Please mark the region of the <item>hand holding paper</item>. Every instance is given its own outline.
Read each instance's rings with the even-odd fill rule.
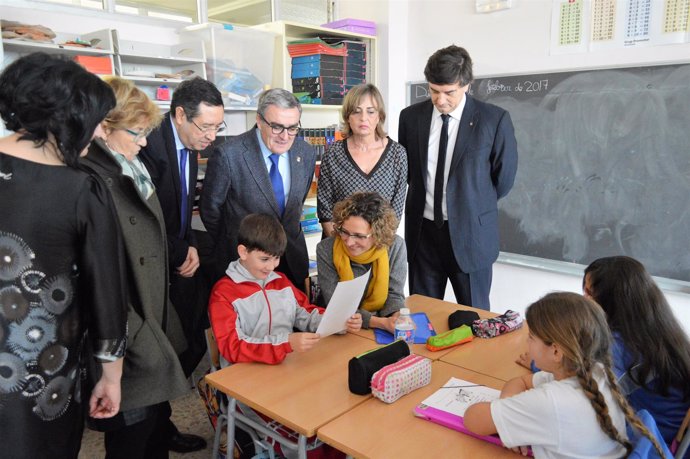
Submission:
[[[316,332],[322,338],[342,331],[348,328],[348,321],[356,312],[365,291],[371,271],[367,271],[366,273],[352,280],[339,282],[336,287]]]

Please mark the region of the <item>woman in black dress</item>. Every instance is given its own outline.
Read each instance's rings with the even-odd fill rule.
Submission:
[[[8,66],[0,76],[0,115],[12,134],[0,139],[0,432],[1,456],[5,458],[76,458],[80,445],[86,409],[92,417],[106,418],[116,414],[120,404],[120,381],[126,337],[126,309],[118,262],[121,247],[111,202],[102,184],[78,168],[79,157],[84,154],[100,122],[114,105],[114,97],[109,87],[97,77],[73,62],[37,52],[21,58]],[[86,378],[86,366],[95,367],[102,374]],[[88,380],[97,381],[89,394]],[[100,365],[89,365],[88,358],[96,360]]]

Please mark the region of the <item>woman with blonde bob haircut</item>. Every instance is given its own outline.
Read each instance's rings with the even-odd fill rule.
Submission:
[[[322,240],[317,246],[317,263],[323,303],[328,304],[338,282],[352,279],[372,270],[368,286],[358,312],[362,314],[363,328],[380,328],[393,332],[395,320],[404,304],[404,295],[403,290],[407,272],[406,251],[403,239],[396,235],[398,220],[388,201],[376,192],[358,192],[335,204],[333,215],[335,235]]]
[[[407,154],[405,148],[388,137],[383,127],[386,117],[384,101],[378,89],[373,84],[362,84],[351,88],[345,97],[342,109],[343,131],[345,138],[330,145],[323,157],[320,170],[317,199],[318,215],[326,236],[333,235],[334,228],[333,217],[333,207],[336,202],[340,201],[356,191],[370,191],[377,192],[390,203],[398,219],[401,218],[406,196],[407,182]]]
[[[169,302],[165,227],[162,212],[149,174],[137,156],[141,148],[146,145],[146,137],[160,122],[162,118],[158,108],[147,95],[127,80],[113,77],[106,80],[116,96],[116,106],[108,114],[102,123],[103,137],[95,140],[83,162],[85,167],[107,184],[116,209],[125,248],[125,256],[120,270],[128,290],[128,329],[130,338],[124,362],[121,413],[109,420],[89,419],[89,427],[105,432],[106,458],[129,458],[168,457],[168,445],[165,427],[170,415],[170,407],[168,401],[188,391],[185,377],[177,356],[185,347],[181,326],[176,312]]]
[[[626,421],[637,431],[649,439],[661,457],[666,457],[660,444],[635,414],[622,393],[612,369],[611,352],[612,340],[604,312],[596,302],[577,294],[568,292],[555,292],[547,295],[528,307],[526,317],[529,328],[528,346],[530,354],[541,371],[514,379],[505,383],[499,400],[474,404],[465,412],[464,423],[469,430],[482,435],[499,434],[504,445],[526,454],[528,445],[532,447],[535,458],[545,457],[616,458],[629,455],[633,447],[626,434]]]

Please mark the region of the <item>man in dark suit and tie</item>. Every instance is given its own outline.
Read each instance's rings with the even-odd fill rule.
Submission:
[[[281,223],[287,235],[287,247],[277,270],[285,274],[297,288],[303,289],[308,272],[308,255],[305,239],[300,224],[303,205],[313,178],[315,165],[315,149],[296,137],[300,129],[301,105],[292,93],[283,89],[271,89],[261,94],[257,109],[256,126],[248,131],[229,140],[215,149],[208,162],[201,199],[200,210],[203,223],[216,244],[217,266],[217,278],[223,274],[230,261],[238,259],[237,240],[240,221],[249,213],[263,213],[275,216]]]
[[[471,58],[465,49],[453,45],[439,50],[430,57],[425,68],[431,99],[405,108],[400,115],[398,140],[408,151],[409,183],[405,212],[405,230],[410,276],[410,292],[442,299],[449,279],[458,303],[488,310],[493,264],[499,254],[498,213],[497,201],[507,194],[513,185],[518,163],[517,145],[510,115],[499,107],[476,100],[467,93],[473,79]]]
[[[147,137],[147,146],[141,150],[140,156],[151,176],[164,216],[166,228],[170,274],[170,298],[181,320],[188,347],[179,357],[186,376],[191,375],[206,351],[204,329],[208,327],[207,312],[208,288],[198,269],[200,264],[196,240],[191,226],[192,210],[197,178],[197,155],[199,151],[207,148],[224,128],[224,108],[221,94],[213,84],[200,77],[182,82],[173,93],[170,112],[165,115],[161,125]],[[169,423],[171,451],[186,452],[205,448],[205,441],[200,437],[179,433],[173,424]]]

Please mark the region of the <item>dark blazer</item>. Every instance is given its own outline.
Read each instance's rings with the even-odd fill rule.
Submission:
[[[216,247],[217,269],[224,271],[230,261],[237,259],[237,236],[241,219],[251,213],[263,213],[272,215],[279,219],[287,235],[287,247],[282,261],[287,264],[297,282],[308,277],[308,253],[300,222],[303,207],[314,173],[316,155],[314,148],[300,139],[296,139],[290,151],[291,186],[282,217],[279,213],[272,186],[257,137],[256,127],[244,133],[229,139],[222,145],[215,148],[207,166],[200,206],[201,218]],[[297,287],[301,288],[304,282],[299,282]]]
[[[510,115],[499,107],[473,99],[470,95],[466,95],[467,100],[462,115],[451,164],[446,191],[449,232],[455,258],[462,271],[467,273],[490,267],[499,254],[498,214],[497,201],[509,192],[513,185],[518,163],[517,144]],[[425,200],[429,134],[433,109],[432,101],[428,100],[409,106],[401,112],[399,126],[399,142],[407,149],[409,170],[408,189],[405,212],[405,234],[409,263],[413,263],[421,233]]]
[[[197,246],[196,240],[191,227],[192,210],[196,186],[198,167],[196,151],[191,151],[188,157],[189,166],[187,215],[185,217],[185,232],[180,238],[181,216],[181,200],[180,179],[178,159],[170,113],[166,113],[160,126],[147,137],[147,146],[141,149],[139,157],[145,165],[151,176],[164,216],[167,235],[168,254],[170,266],[173,270],[184,263],[190,246]]]
[[[102,178],[112,196],[126,249],[126,259],[121,261],[126,264],[128,294],[128,339],[122,379],[122,411],[149,406],[178,397],[188,391],[188,385],[177,356],[186,346],[179,319],[168,298],[168,269],[166,255],[166,240],[161,211],[155,192],[147,201],[139,193],[133,180],[129,177],[122,175],[121,168],[109,152],[105,151],[98,141],[93,141],[87,156],[80,161],[85,168]]]

